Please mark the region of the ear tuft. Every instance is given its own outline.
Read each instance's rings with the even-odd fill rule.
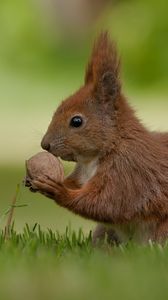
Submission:
[[[116,95],[116,92],[120,90],[120,82],[119,78],[120,64],[120,60],[117,54],[117,52],[115,44],[110,40],[108,32],[102,32],[99,36],[93,47],[91,58],[88,65],[85,76],[85,84],[91,83],[95,84],[94,85],[96,89],[100,83],[105,89],[108,93],[108,87],[110,95],[113,91]]]

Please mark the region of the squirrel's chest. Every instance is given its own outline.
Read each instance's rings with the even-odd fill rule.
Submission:
[[[82,185],[89,181],[96,173],[98,165],[98,159],[96,158],[91,161],[89,162],[84,162],[80,164],[80,168],[79,181],[81,185]]]

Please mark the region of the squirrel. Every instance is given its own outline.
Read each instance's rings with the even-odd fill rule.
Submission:
[[[83,217],[96,221],[98,225],[93,235],[93,241],[96,242],[105,238],[111,243],[127,242],[131,239],[140,243],[146,243],[150,240],[154,242],[164,243],[168,236],[168,133],[151,132],[143,126],[123,94],[120,79],[120,59],[117,52],[115,43],[110,40],[108,32],[102,32],[95,41],[90,60],[86,69],[84,84],[78,91],[61,103],[54,115],[46,133],[43,138],[41,144],[43,149],[64,160],[76,162],[75,170],[62,182],[56,182],[51,178],[44,176],[39,177],[32,182],[39,192],[52,199],[58,204]]]

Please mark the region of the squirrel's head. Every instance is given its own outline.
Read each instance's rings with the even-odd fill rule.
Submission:
[[[100,155],[105,148],[110,147],[110,143],[109,139],[115,134],[116,128],[116,113],[117,107],[116,103],[120,96],[119,64],[119,60],[117,55],[115,45],[110,40],[107,33],[102,33],[97,40],[93,48],[91,58],[86,71],[84,86],[79,89],[76,93],[64,101],[58,108],[54,115],[46,133],[41,143],[42,148],[63,159],[68,160],[73,160],[77,161],[81,158],[88,160],[96,156]]]

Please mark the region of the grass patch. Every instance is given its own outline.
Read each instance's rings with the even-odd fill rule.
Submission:
[[[139,246],[131,243],[118,247],[111,248],[105,243],[99,248],[93,248],[91,241],[91,232],[87,235],[83,234],[82,230],[76,231],[72,231],[68,226],[63,235],[52,230],[44,231],[36,224],[32,227],[26,225],[22,233],[17,233],[13,226],[10,231],[10,238],[5,240],[4,235],[4,231],[0,231],[0,287],[2,299],[22,299],[26,297],[33,299],[120,299],[166,299],[168,291],[168,246],[162,247],[159,245],[150,244],[146,246]]]

